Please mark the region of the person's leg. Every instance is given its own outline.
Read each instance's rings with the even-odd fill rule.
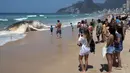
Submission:
[[[121,62],[120,52],[117,52],[117,56],[118,62],[118,67],[122,68],[120,67],[122,67]]]
[[[82,69],[82,72],[85,72],[84,64],[83,63],[82,58],[83,60],[83,56],[79,55],[79,62]]]
[[[58,29],[56,32],[57,37],[58,39]]]
[[[117,67],[117,63],[116,60],[117,56],[115,52],[112,57],[113,58],[113,62],[112,60],[113,64],[111,64],[115,67]]]
[[[108,53],[107,52],[106,56],[108,63],[108,73],[111,73],[112,71],[112,55]]]
[[[74,30],[73,26],[72,28],[72,32]]]
[[[61,35],[62,33],[60,29],[59,32],[60,37],[61,39]]]
[[[99,35],[99,43],[100,41],[101,32]]]
[[[100,35],[97,35],[97,41],[98,39],[97,43],[98,42],[100,41],[99,36]]]
[[[105,42],[105,34],[103,34],[103,42]]]
[[[85,57],[85,69],[87,69],[88,64],[88,60],[89,54],[86,54]]]
[[[95,54],[95,43],[93,39],[92,40],[90,44],[90,45],[91,50],[89,50]]]
[[[53,35],[53,30],[51,30],[51,35]]]
[[[105,42],[104,41],[103,33],[101,34],[102,38],[101,42]]]

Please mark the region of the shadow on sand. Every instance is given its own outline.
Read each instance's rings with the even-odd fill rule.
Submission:
[[[102,69],[101,67],[100,72],[101,72],[105,71],[108,72],[108,65],[106,64],[101,64]]]
[[[86,69],[87,72],[88,69],[92,69],[94,67],[92,65],[88,65]],[[82,71],[82,69],[80,65],[78,67],[80,68],[77,70]],[[85,66],[85,65],[84,64],[84,66]]]

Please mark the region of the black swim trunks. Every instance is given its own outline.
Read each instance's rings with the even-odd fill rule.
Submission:
[[[57,30],[56,33],[57,34],[61,34],[61,30]]]

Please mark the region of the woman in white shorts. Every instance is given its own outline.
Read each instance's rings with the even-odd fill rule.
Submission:
[[[88,58],[90,51],[90,45],[89,45],[91,41],[90,38],[91,40],[91,36],[88,29],[84,29],[84,31],[83,36],[80,36],[78,40],[78,44],[76,45],[80,46],[79,59],[80,67],[82,68],[82,72],[85,73],[86,70],[88,65]],[[84,58],[85,60],[85,65],[84,67],[83,60],[82,61],[83,57],[86,57]]]

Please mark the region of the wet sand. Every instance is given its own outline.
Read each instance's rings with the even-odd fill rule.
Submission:
[[[74,32],[72,32],[70,27],[68,27],[63,29],[63,34],[61,39],[58,39],[55,34],[55,31],[53,36],[51,36],[49,31],[37,32],[29,32],[27,36],[23,39],[13,42],[8,43],[1,47],[0,48],[0,73],[80,73],[78,69],[78,59],[79,47],[75,44],[77,44],[77,31],[75,28]],[[107,62],[105,58],[102,58],[102,48],[104,45],[104,43],[101,43],[96,45],[96,54],[90,54],[89,59],[89,68],[87,72],[85,73],[103,73],[107,72],[103,69],[102,70],[101,64],[106,64]],[[121,52],[123,66],[122,70],[117,70],[113,68],[113,72],[111,73],[129,73],[130,71],[130,57],[129,59],[130,53],[130,52],[127,51],[130,49],[130,42],[129,44],[130,38],[129,39],[130,33],[130,29],[127,33],[126,38],[124,42],[124,49],[122,53]],[[95,36],[94,39],[95,40],[96,40]]]

